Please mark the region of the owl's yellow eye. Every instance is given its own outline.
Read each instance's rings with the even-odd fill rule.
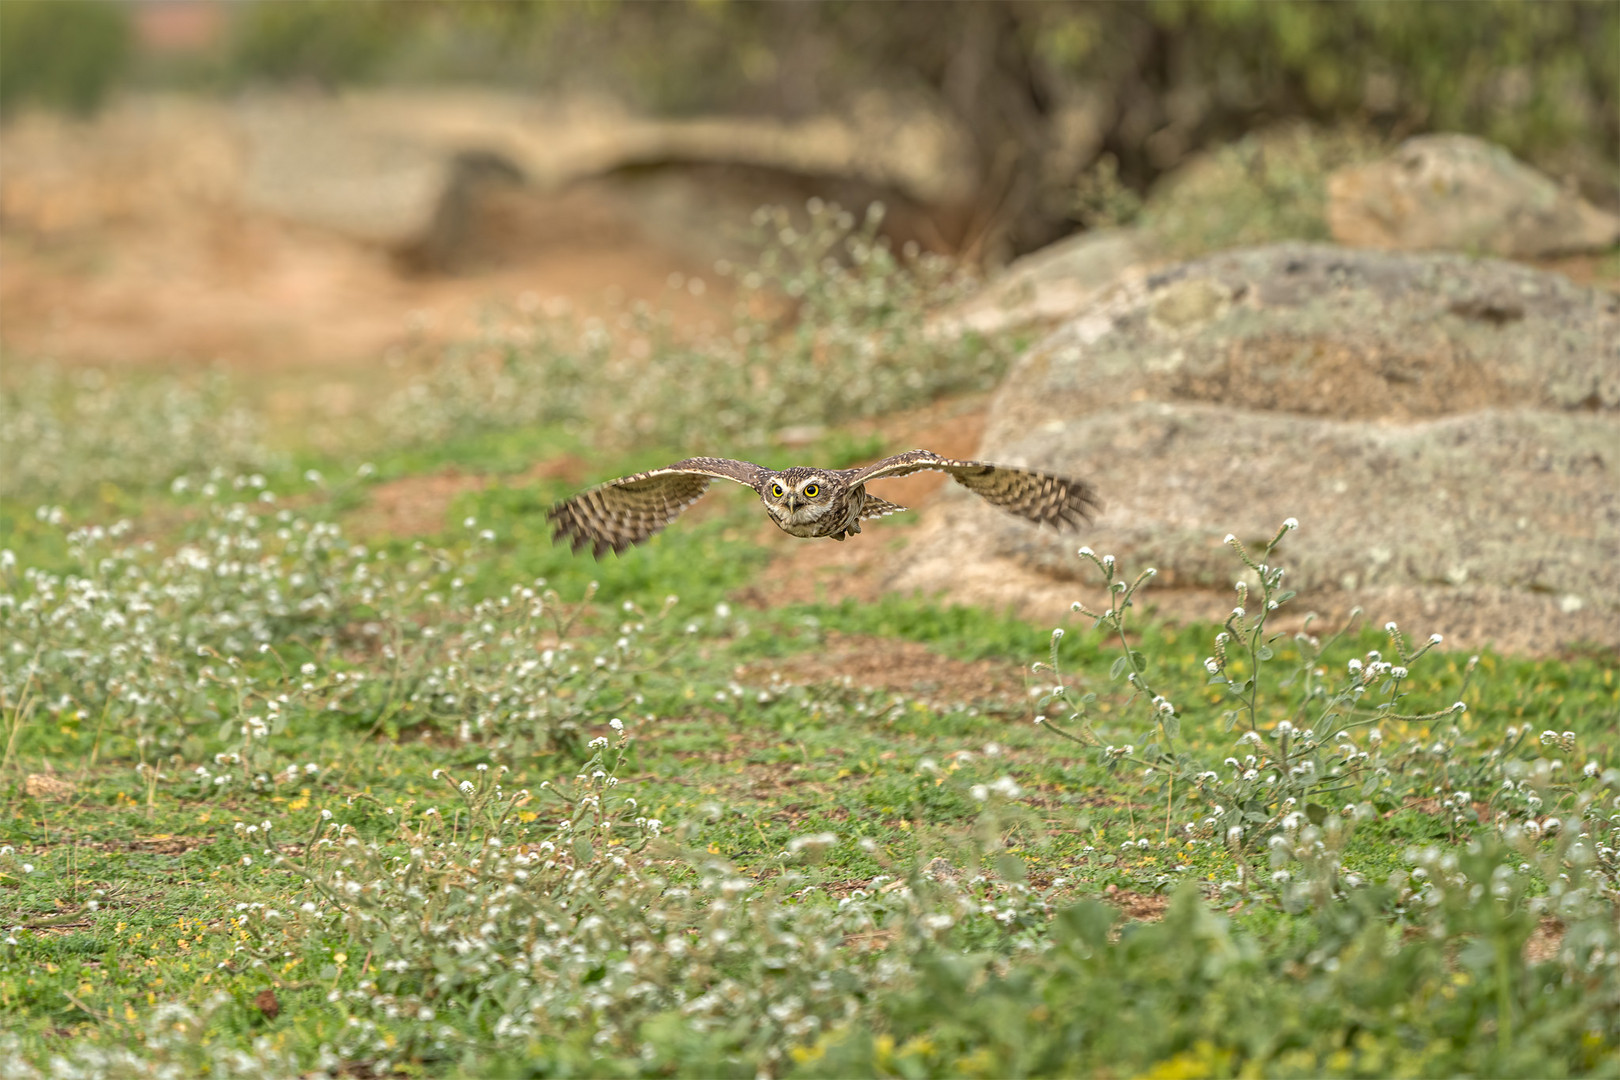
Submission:
[[[805,497],[814,498],[819,494],[819,487],[815,484],[809,484],[804,489]]]
[[[783,496],[784,490],[780,484],[773,484],[771,488],[771,493],[773,497],[779,498]]]

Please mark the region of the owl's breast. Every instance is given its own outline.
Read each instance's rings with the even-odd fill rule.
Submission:
[[[860,532],[858,513],[852,514],[850,508],[853,504],[848,500],[841,500],[831,505],[805,507],[790,513],[779,513],[773,508],[767,507],[773,522],[790,535],[801,538],[842,537],[851,532]]]

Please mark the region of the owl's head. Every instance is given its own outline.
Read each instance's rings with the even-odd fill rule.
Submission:
[[[768,477],[762,488],[762,498],[768,510],[778,521],[789,524],[807,523],[823,516],[833,505],[837,485],[821,471],[804,467],[794,467]]]

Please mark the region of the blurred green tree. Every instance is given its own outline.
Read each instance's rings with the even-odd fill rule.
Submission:
[[[131,53],[132,33],[126,5],[106,0],[5,0],[0,5],[0,114],[8,115],[28,101],[82,115],[96,110],[125,69]]]
[[[367,79],[414,34],[421,14],[412,11],[413,6],[380,0],[275,0],[244,5],[233,22],[228,65],[236,79],[305,82],[330,88]]]

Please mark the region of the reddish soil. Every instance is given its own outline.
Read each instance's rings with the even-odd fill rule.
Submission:
[[[1523,953],[1525,961],[1530,964],[1544,963],[1556,957],[1562,944],[1565,929],[1559,921],[1551,917],[1543,917],[1532,932],[1524,947]]]
[[[1145,894],[1127,890],[1120,890],[1114,885],[1109,885],[1105,891],[1105,901],[1119,908],[1128,921],[1155,922],[1162,920],[1170,902],[1170,897],[1159,894]]]
[[[738,673],[738,680],[748,685],[768,685],[774,678],[791,685],[850,684],[857,688],[889,690],[957,703],[991,700],[1020,706],[1027,698],[1025,670],[1020,665],[1004,661],[964,661],[945,657],[917,642],[829,633],[821,649],[784,659],[744,666]]]
[[[433,474],[409,476],[377,485],[369,490],[369,502],[348,519],[345,527],[359,538],[424,536],[438,533],[451,525],[447,518],[453,500],[465,492],[483,490],[492,480],[486,476],[452,470]],[[578,457],[565,456],[540,462],[521,475],[507,482],[518,484],[542,478],[559,478],[574,484],[582,483],[589,464]]]
[[[103,366],[225,367],[256,372],[284,370],[353,371],[382,368],[392,349],[470,334],[493,307],[564,299],[576,310],[606,312],[623,301],[648,300],[692,324],[724,316],[728,297],[711,284],[701,296],[668,288],[671,275],[703,273],[692,257],[651,240],[637,227],[623,202],[588,185],[554,194],[519,193],[485,201],[452,273],[417,273],[392,253],[328,232],[222,206],[177,204],[157,197],[111,208],[90,207],[65,218],[18,196],[14,183],[0,209],[0,344],[14,357]]]
[[[77,785],[72,782],[51,774],[30,774],[25,777],[24,791],[27,795],[34,798],[64,801],[71,799],[77,793]]]

